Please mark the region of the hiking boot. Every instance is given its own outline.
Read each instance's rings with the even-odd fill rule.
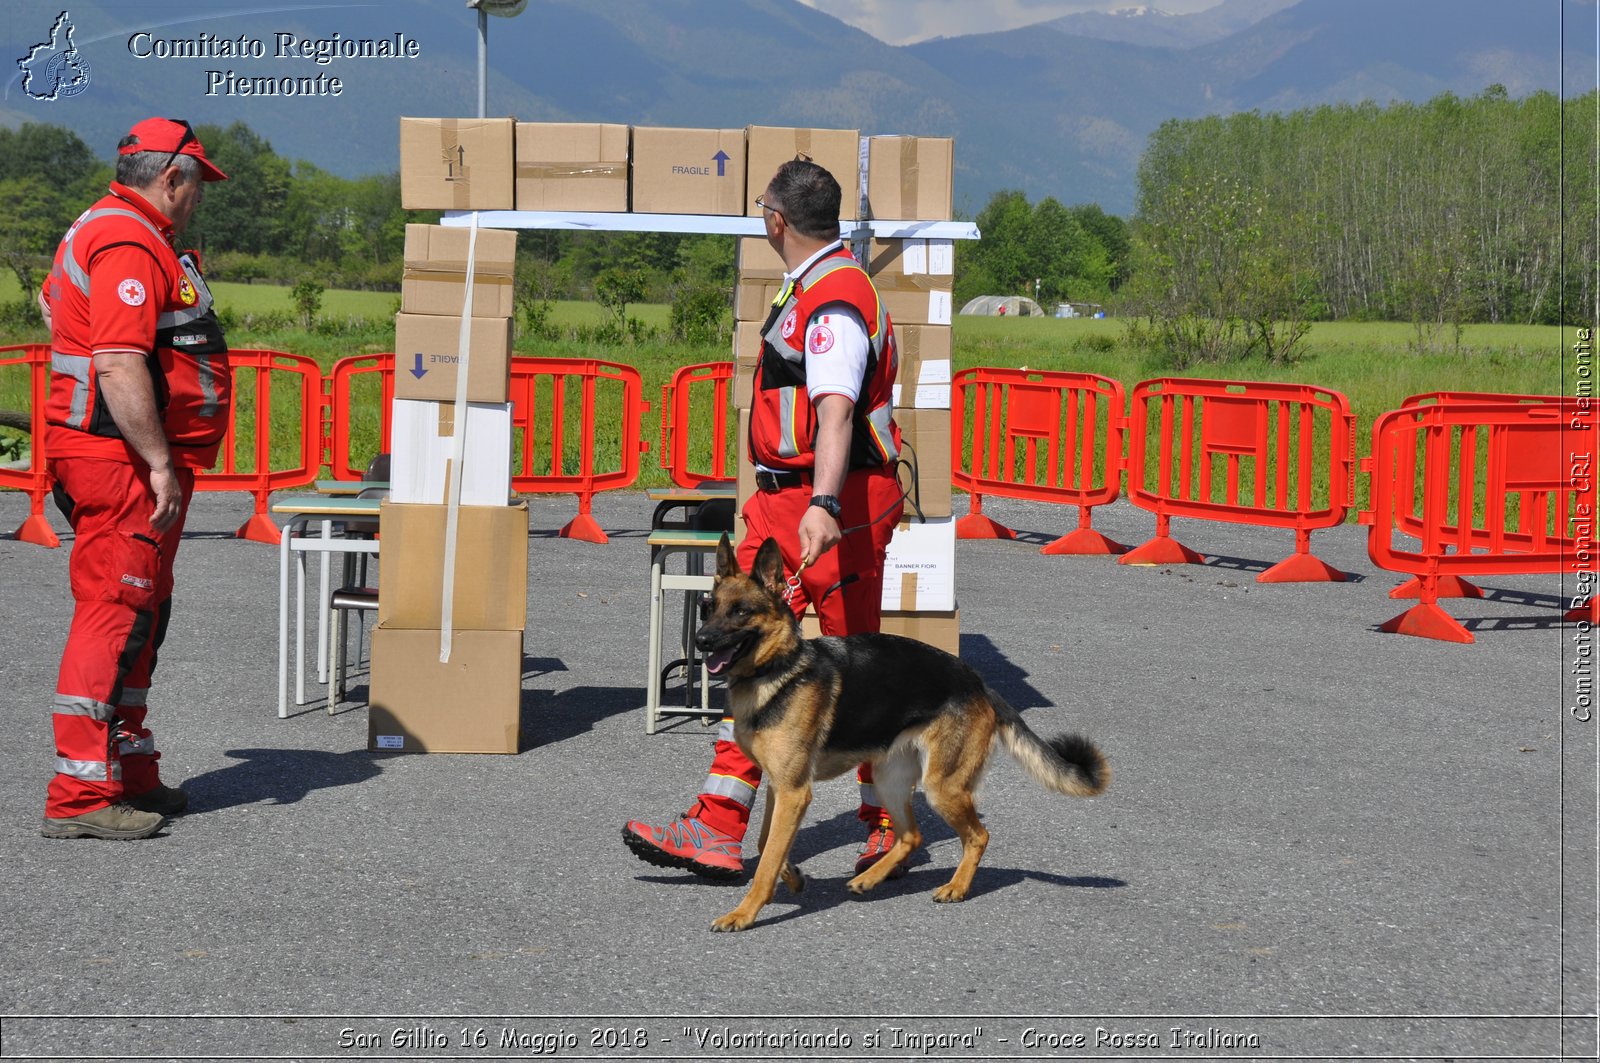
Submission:
[[[855,866],[855,874],[859,875],[873,866],[888,853],[895,843],[895,835],[891,824],[885,820],[873,828],[866,842],[866,846],[858,857]],[[902,861],[886,876],[891,879],[899,878],[907,874],[907,862]]]
[[[700,811],[698,806],[694,810],[680,814],[678,821],[663,828],[656,828],[640,821],[630,821],[623,829],[623,841],[639,858],[655,866],[683,868],[703,877],[724,881],[738,880],[743,874],[741,839],[714,830],[693,813]]]
[[[180,788],[166,786],[158,783],[154,788],[141,794],[125,796],[124,802],[141,811],[155,813],[168,817],[183,815],[187,807],[188,801],[187,793]]]
[[[45,838],[66,839],[88,837],[115,840],[132,840],[146,838],[158,832],[166,823],[166,817],[156,812],[143,811],[124,802],[120,802],[72,817],[44,817],[42,833]]]

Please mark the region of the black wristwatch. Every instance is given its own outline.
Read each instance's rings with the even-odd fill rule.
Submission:
[[[842,511],[841,503],[834,495],[813,495],[810,500],[810,506],[820,507],[836,520],[840,518]]]

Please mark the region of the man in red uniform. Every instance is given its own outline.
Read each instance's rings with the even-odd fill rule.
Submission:
[[[75,608],[53,699],[57,770],[49,786],[42,832],[47,838],[148,838],[187,806],[183,790],[161,784],[153,735],[144,725],[150,678],[170,613],[174,562],[197,470],[212,466],[229,420],[231,377],[225,342],[193,255],[179,255],[172,242],[202,200],[204,182],[227,179],[208,159],[188,122],[152,117],[137,124],[120,142],[116,176],[107,194],[77,219],[62,240],[40,298],[52,335],[52,371],[45,440],[56,500],[76,533],[69,568]]]
[[[760,199],[768,241],[785,261],[786,281],[764,326],[761,357],[755,372],[749,443],[758,489],[742,511],[746,529],[737,554],[746,572],[769,535],[780,544],[786,571],[800,578],[791,604],[798,615],[813,603],[826,636],[879,631],[885,551],[903,510],[903,495],[894,472],[901,438],[891,415],[897,356],[892,325],[870,280],[839,240],[840,186],[826,168],[798,159],[781,166]],[[741,847],[761,773],[732,739],[732,719],[724,719],[708,779],[693,808],[664,828],[633,820],[624,827],[624,842],[642,859],[659,866],[682,867],[708,878],[731,879],[743,874]],[[873,791],[869,764],[857,774],[863,791],[859,814],[872,830],[855,868],[859,874],[893,846],[893,830]]]

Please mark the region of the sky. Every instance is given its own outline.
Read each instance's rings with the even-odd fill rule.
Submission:
[[[1108,11],[1146,5],[1150,0],[911,0],[799,0],[806,5],[826,13],[893,45],[907,44],[933,37],[1004,31],[1076,13],[1088,11]],[[1160,0],[1152,5],[1170,14],[1189,14],[1216,6],[1221,0]]]

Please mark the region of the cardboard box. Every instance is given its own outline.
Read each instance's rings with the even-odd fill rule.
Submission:
[[[880,631],[887,633],[920,640],[953,655],[959,655],[960,614],[959,608],[950,611],[913,613],[900,611],[882,611]],[[814,612],[808,610],[802,621],[802,637],[815,638],[821,634],[819,621]]]
[[[456,412],[455,403],[429,400],[395,399],[391,419],[391,475],[390,500],[395,502],[445,504],[452,474],[453,440]],[[505,506],[510,499],[512,404],[468,402],[461,500],[464,505]]]
[[[742,512],[746,503],[755,492],[754,466],[749,453],[749,436],[750,412],[748,408],[740,408],[737,415],[738,429],[738,461],[736,483],[736,512]]]
[[[953,196],[953,140],[946,138],[896,136],[875,136],[863,139],[866,158],[864,180],[866,217],[891,220],[947,220],[951,219]]]
[[[394,391],[396,399],[450,401],[456,399],[460,359],[461,317],[402,313],[396,316]],[[512,335],[512,321],[509,317],[471,318],[469,337],[468,402],[502,403],[508,399]]]
[[[401,201],[403,209],[476,210],[514,209],[514,120],[510,118],[400,118]]]
[[[880,289],[879,296],[897,329],[903,324],[918,324],[951,325],[953,308],[953,296],[949,290],[915,291],[910,292]]]
[[[950,326],[905,324],[895,321],[895,332],[899,363],[893,398],[895,406],[922,409],[949,409],[951,404],[952,346],[952,331]]]
[[[516,122],[515,131],[515,202],[517,210],[538,211],[626,212],[628,208],[629,126],[621,124]]]
[[[841,186],[841,219],[853,219],[859,216],[859,196],[860,130],[845,130],[754,126],[747,127],[749,189],[744,214],[758,217],[762,211],[752,202],[767,186],[782,164],[803,156],[827,169]]]
[[[406,225],[401,312],[407,314],[458,315],[463,313],[470,230],[465,228],[414,224]],[[472,315],[479,317],[509,317],[514,314],[513,283],[517,233],[506,230],[480,228],[472,250],[474,285]]]
[[[634,127],[633,142],[631,208],[633,212],[744,216],[746,200],[746,142],[744,129],[702,129]]]
[[[454,630],[449,663],[439,662],[440,632],[436,630],[388,628],[380,625],[372,630],[369,724],[369,750],[387,752],[438,752],[515,754],[519,751],[523,656],[523,632]]]
[[[781,278],[747,278],[741,275],[734,292],[734,320],[761,322],[765,320],[771,311],[773,303],[782,287]]]
[[[949,409],[914,409],[896,408],[892,414],[901,431],[903,458],[916,464],[917,501],[923,516],[927,518],[946,518],[952,516],[951,415]],[[910,519],[916,512],[907,499],[905,514]],[[909,473],[901,473],[902,484],[910,486]]]
[[[788,272],[783,260],[764,237],[739,237],[736,249],[736,269],[741,279],[763,280],[780,279]]]
[[[451,626],[456,630],[523,630],[527,618],[528,514],[526,501],[510,506],[461,506],[458,517]],[[443,563],[448,506],[398,503],[386,500],[379,511],[383,569],[379,587],[378,624],[393,629],[438,629],[441,625]]]
[[[948,611],[955,609],[955,530],[953,517],[930,519],[922,523],[902,521],[891,540],[885,560],[885,576],[881,602],[883,609],[909,612]]]

